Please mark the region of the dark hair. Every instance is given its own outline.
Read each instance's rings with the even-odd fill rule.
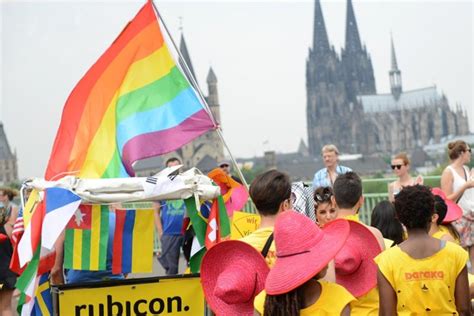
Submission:
[[[303,305],[303,294],[299,287],[289,292],[278,295],[266,295],[264,306],[264,312],[263,316],[296,316],[300,315],[300,310]]]
[[[466,142],[461,140],[457,140],[457,141],[450,142],[448,145],[448,155],[451,160],[456,160],[463,152],[467,151],[467,144]]]
[[[334,194],[337,206],[341,208],[351,208],[355,206],[359,200],[362,195],[362,183],[360,177],[356,173],[352,172],[348,172],[344,174],[340,174],[336,179],[333,186]]]
[[[9,201],[13,201],[14,197],[18,195],[17,194],[13,189],[7,188],[0,188],[0,191],[4,193],[3,194],[7,196]]]
[[[441,225],[443,221],[446,216],[447,212],[447,206],[444,200],[440,196],[436,195],[434,195],[434,211],[437,215],[438,213],[437,225]]]
[[[446,217],[448,208],[445,202],[440,196],[436,195],[434,195],[434,212],[439,215],[438,216],[437,225],[442,225],[442,223],[445,218]],[[447,224],[443,224],[448,230],[451,236],[455,239],[459,239],[460,237],[459,233],[458,232],[453,226],[451,223],[445,223]]]
[[[172,158],[167,159],[165,165],[167,168],[168,166],[168,164],[172,162],[179,162],[177,163],[181,164],[181,162],[178,158],[174,157],[170,157]]]
[[[431,191],[427,186],[419,185],[405,187],[396,195],[394,203],[398,218],[402,224],[404,224],[407,229],[428,229],[431,222],[431,218],[434,213],[434,197]]]
[[[296,316],[300,315],[300,311],[303,307],[304,297],[303,285],[313,280],[314,279],[318,280],[324,277],[326,272],[323,268],[323,270],[318,272],[314,277],[298,287],[286,293],[278,295],[266,295],[264,306],[264,312],[263,316]],[[290,269],[293,267],[287,267]]]
[[[400,222],[396,216],[395,208],[393,204],[389,201],[385,200],[377,204],[372,211],[371,216],[371,226],[376,228],[380,230],[384,238],[390,239],[394,241],[394,245],[403,242],[403,228]]]
[[[257,176],[251,183],[249,191],[250,196],[260,215],[276,215],[282,202],[290,198],[291,194],[291,184],[288,174],[275,170],[271,170]]]
[[[331,202],[331,198],[333,195],[334,194],[332,188],[330,187],[318,187],[314,192],[313,198],[316,205],[320,205],[319,204]]]

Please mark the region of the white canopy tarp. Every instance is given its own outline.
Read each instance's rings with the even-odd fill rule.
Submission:
[[[82,198],[83,203],[94,204],[100,204],[163,200],[186,199],[192,196],[198,197],[203,200],[213,199],[220,195],[220,188],[212,183],[211,179],[204,175],[196,168],[190,169],[180,174],[176,174],[177,170],[182,166],[174,166],[163,170],[154,176],[145,178],[146,177],[100,179],[83,179],[72,176],[68,176],[56,181],[47,181],[43,179],[37,178],[32,179],[24,183],[25,188],[33,188],[41,191],[47,188],[54,187],[60,187],[70,190]]]

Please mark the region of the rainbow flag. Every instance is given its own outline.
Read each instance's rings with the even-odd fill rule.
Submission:
[[[159,155],[176,150],[195,138],[216,127],[213,121],[169,51],[151,2],[148,1],[107,50],[85,75],[73,90],[64,107],[61,121],[52,150],[45,177],[49,180],[68,172],[84,178],[101,178],[124,177],[135,174],[131,165],[138,160]]]
[[[126,210],[122,210],[116,209],[116,221],[113,245],[112,270],[113,274],[126,273],[151,273],[153,268],[154,223],[154,209]]]
[[[109,236],[109,207],[106,205],[80,205],[79,209],[75,213],[66,227],[65,234],[64,257],[64,265],[65,269],[85,270],[97,271],[102,270],[106,270],[108,244]]]

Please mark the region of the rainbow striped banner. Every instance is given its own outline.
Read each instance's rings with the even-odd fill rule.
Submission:
[[[135,174],[131,165],[138,160],[159,155],[176,150],[195,138],[216,127],[212,119],[172,56],[164,38],[151,1],[148,1],[107,50],[79,82],[70,95],[64,107],[62,117],[45,175],[47,180],[57,177],[66,172],[76,172],[78,177],[91,178],[102,178],[125,177]]]

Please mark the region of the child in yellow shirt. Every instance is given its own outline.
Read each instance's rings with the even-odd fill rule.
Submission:
[[[431,237],[428,233],[434,211],[434,198],[429,188],[420,185],[405,187],[395,198],[395,206],[398,217],[408,230],[408,239],[400,244],[387,250],[375,258],[379,268],[378,277],[378,283],[380,299],[380,315],[419,315],[428,313],[434,315],[470,315],[471,308],[470,304],[466,265],[468,258],[467,252],[458,245]]]
[[[341,219],[327,223],[322,230],[305,216],[295,212],[284,212],[278,216],[275,225],[274,232],[277,254],[277,259],[265,282],[265,290],[256,296],[254,302],[254,307],[258,315],[285,316],[299,315],[304,316],[342,315],[349,316],[351,311],[350,303],[356,300],[345,288],[337,284],[320,280],[325,275],[329,261],[333,260],[336,255],[343,246],[349,234],[349,222]]]
[[[448,233],[440,229],[440,227],[447,213],[447,206],[443,199],[440,196],[436,195],[434,197],[434,213],[432,216],[429,233],[429,235],[435,238],[446,241],[455,242],[455,239]]]

